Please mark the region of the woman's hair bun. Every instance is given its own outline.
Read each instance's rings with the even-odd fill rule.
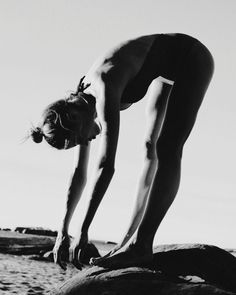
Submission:
[[[39,127],[35,127],[37,128],[32,128],[31,131],[31,136],[32,138],[35,143],[39,143],[42,142],[43,138],[43,132],[41,128]]]

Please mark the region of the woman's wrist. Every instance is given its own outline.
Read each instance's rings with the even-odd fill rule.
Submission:
[[[79,233],[77,234],[82,238],[88,238],[88,228],[86,228],[82,226]]]
[[[68,233],[69,231],[69,226],[71,218],[70,216],[69,218],[68,212],[67,212],[62,220],[60,231],[64,233]]]
[[[81,228],[81,230],[80,235],[83,236],[87,236],[88,234],[88,226],[84,224],[83,224]]]
[[[62,225],[62,226],[59,231],[60,233],[64,235],[68,235],[68,226]]]

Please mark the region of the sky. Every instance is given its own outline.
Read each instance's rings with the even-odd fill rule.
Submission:
[[[74,155],[73,149],[68,151],[58,151],[50,147],[46,143],[36,144],[30,140],[21,143],[32,123],[37,126],[42,110],[51,102],[64,97],[75,90],[80,79],[87,71],[97,56],[121,41],[142,35],[158,33],[180,32],[195,36],[209,48],[215,58],[215,74],[198,115],[196,124],[184,148],[181,185],[176,198],[159,228],[155,238],[155,244],[172,243],[206,243],[228,248],[236,247],[235,229],[236,221],[235,157],[236,145],[235,131],[236,119],[235,79],[236,75],[236,18],[236,0],[167,0],[163,1],[155,0],[122,0],[118,1],[108,0],[93,1],[71,0],[34,0],[0,0],[0,80],[1,114],[0,118],[1,138],[0,169],[0,227],[33,226],[41,226],[53,229],[59,229],[61,224]],[[130,220],[135,197],[136,186],[142,165],[142,148],[145,126],[144,110],[146,102],[145,98],[121,114],[121,125],[116,163],[116,172],[89,231],[89,238],[117,241],[121,239]],[[74,236],[79,230],[88,204],[86,189],[71,222],[70,233]],[[99,139],[92,145],[88,182],[90,181]]]

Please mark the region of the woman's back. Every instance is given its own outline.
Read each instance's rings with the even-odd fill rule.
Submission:
[[[121,94],[121,103],[133,103],[139,101],[145,94],[152,80],[160,76],[168,79],[174,81],[176,80],[182,65],[192,46],[197,40],[194,38],[184,34],[156,34],[154,35],[149,35],[126,41],[116,46],[110,50],[104,55],[96,60],[86,76],[86,82],[90,83],[98,77],[102,79],[107,79],[105,83],[111,83],[113,88],[118,87]]]
[[[141,99],[145,95],[148,88],[152,81],[156,78],[160,76],[167,79],[172,81],[176,81],[178,76],[180,75],[182,66],[190,50],[197,40],[187,35],[181,34],[157,34],[150,48],[148,53],[145,57],[144,61],[141,68],[134,78],[129,82],[124,90],[121,101],[123,102],[132,103],[136,102]]]

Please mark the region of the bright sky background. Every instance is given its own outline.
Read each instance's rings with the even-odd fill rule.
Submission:
[[[215,74],[199,113],[196,125],[185,147],[182,168],[182,180],[178,195],[157,233],[155,243],[174,243],[197,242],[208,243],[226,247],[236,247],[235,229],[236,221],[236,191],[235,186],[236,152],[236,99],[235,95],[236,73],[236,0],[167,0],[163,1],[155,0],[102,0],[96,1],[68,0],[62,1],[0,0],[0,81],[1,112],[0,195],[0,227],[31,226],[40,226],[56,229],[60,226],[73,159],[73,151],[58,151],[51,148],[45,143],[37,145],[30,140],[23,144],[19,143],[30,127],[30,122],[37,124],[42,110],[51,102],[63,97],[75,89],[82,75],[84,75],[97,56],[120,41],[140,35],[167,32],[183,32],[198,38],[210,49],[215,59],[216,67]],[[122,237],[131,215],[137,180],[142,164],[142,142],[145,126],[144,115],[145,99],[121,114],[121,128],[116,165],[116,173],[95,218],[90,231],[90,237],[117,241]],[[73,235],[80,227],[86,207],[86,191],[72,222],[70,231]],[[95,142],[90,163],[91,170],[96,148]]]

